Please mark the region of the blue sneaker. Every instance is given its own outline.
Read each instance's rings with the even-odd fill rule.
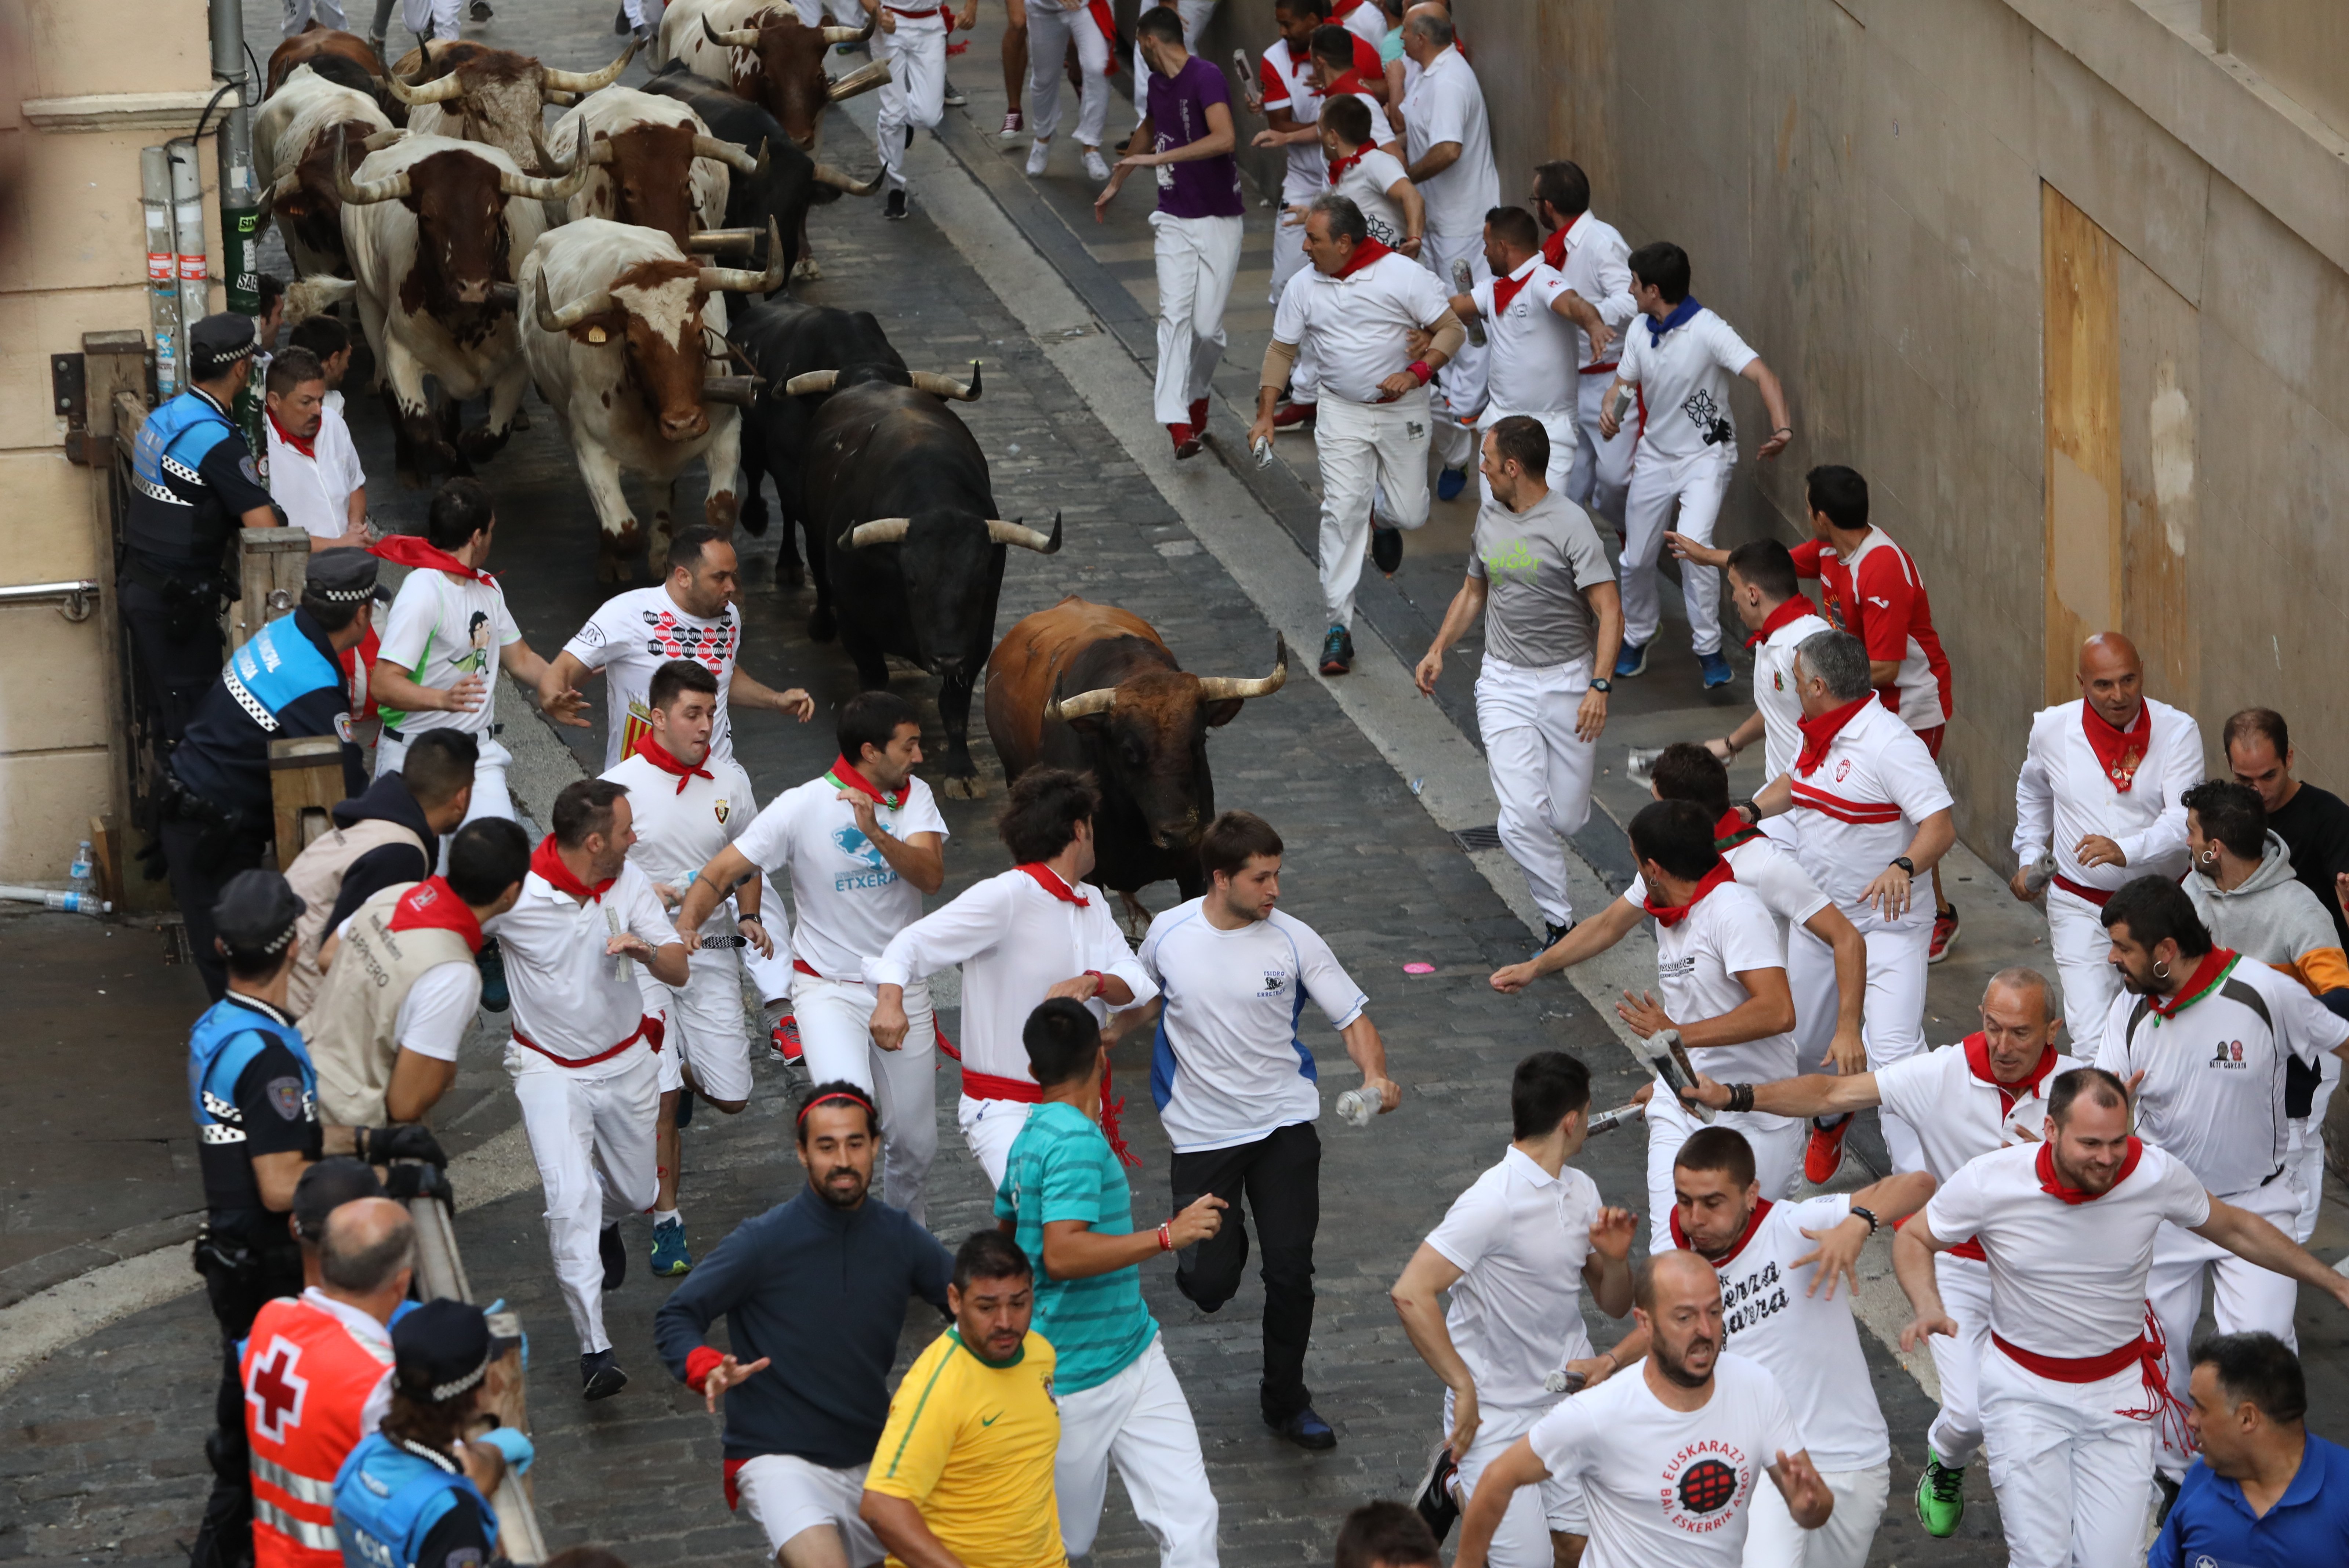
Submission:
[[[1468,476],[1465,469],[1445,468],[1440,472],[1436,485],[1436,494],[1440,500],[1449,502],[1458,497],[1465,487]]]
[[[1621,645],[1613,672],[1615,680],[1637,677],[1644,673],[1647,657],[1647,646],[1630,643],[1627,640]]]
[[[689,1272],[693,1265],[682,1221],[680,1218],[655,1225],[651,1252],[651,1268],[655,1276],[669,1278],[680,1277]]]
[[[1724,655],[1716,651],[1699,655],[1704,690],[1710,690],[1730,684],[1733,677],[1733,668]]]
[[[1333,1428],[1309,1407],[1282,1420],[1275,1421],[1268,1417],[1268,1424],[1278,1436],[1301,1448],[1313,1451],[1326,1451],[1336,1447],[1338,1439]]]
[[[1354,654],[1350,630],[1334,623],[1327,629],[1319,669],[1320,673],[1326,676],[1341,675],[1350,672]]]
[[[510,1008],[510,997],[501,950],[495,938],[487,938],[477,954],[476,962],[481,977],[481,1008],[492,1012],[504,1012]]]

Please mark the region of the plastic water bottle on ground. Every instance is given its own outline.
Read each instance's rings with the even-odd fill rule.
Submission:
[[[94,891],[92,844],[89,840],[82,840],[79,844],[69,869],[69,891],[86,898]]]

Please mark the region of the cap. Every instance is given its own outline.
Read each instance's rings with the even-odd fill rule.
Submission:
[[[196,379],[211,379],[223,372],[235,363],[253,355],[257,348],[257,333],[253,318],[240,314],[222,313],[202,318],[189,332],[191,373]]]
[[[307,908],[279,872],[254,868],[241,872],[228,882],[215,906],[212,917],[219,941],[231,954],[249,958],[265,958],[281,952],[295,937],[295,924]]]
[[[485,1315],[480,1307],[444,1298],[427,1302],[398,1319],[391,1331],[398,1386],[410,1397],[442,1405],[476,1386],[484,1377],[491,1356],[492,1343]]]
[[[322,1159],[306,1167],[295,1189],[291,1218],[297,1238],[316,1244],[321,1241],[330,1213],[344,1204],[364,1199],[385,1196],[385,1189],[372,1167],[354,1158],[340,1156]]]
[[[365,549],[343,547],[321,551],[309,557],[304,596],[335,604],[357,604],[375,597],[378,562]]]

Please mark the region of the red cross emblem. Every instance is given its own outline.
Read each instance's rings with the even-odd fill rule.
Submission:
[[[295,1372],[302,1348],[281,1335],[274,1337],[264,1355],[254,1364],[245,1398],[254,1412],[254,1434],[274,1445],[284,1443],[288,1428],[299,1426],[308,1382]]]

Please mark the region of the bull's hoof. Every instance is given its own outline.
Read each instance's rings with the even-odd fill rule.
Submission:
[[[763,537],[770,524],[770,512],[762,493],[754,488],[744,496],[739,507],[737,520],[743,528],[755,537]]]
[[[824,278],[822,269],[812,255],[802,257],[794,266],[790,275],[792,282],[820,282]]]
[[[533,428],[530,417],[525,409],[518,406],[510,424],[510,430],[519,431],[527,431]]]
[[[601,582],[626,583],[635,581],[635,562],[646,548],[641,524],[635,518],[627,518],[617,532],[606,531],[600,534],[598,543],[597,580]]]
[[[835,618],[829,607],[820,607],[811,613],[807,627],[808,637],[815,642],[831,642],[836,634]],[[797,577],[798,574],[794,572],[792,576]]]
[[[722,533],[730,533],[739,517],[740,509],[734,492],[728,490],[711,494],[705,503],[705,516],[709,525]]]
[[[485,462],[502,450],[510,438],[511,429],[494,430],[486,424],[467,428],[458,435],[456,444],[457,452],[469,463]]]
[[[806,585],[806,572],[802,563],[797,556],[778,556],[775,566],[775,581],[779,587],[796,591]]]
[[[636,574],[633,563],[627,559],[599,554],[596,566],[596,579],[599,584],[627,584],[635,581]]]
[[[949,776],[944,782],[944,792],[949,798],[969,800],[983,798],[987,793],[984,778],[975,773],[968,775]]]
[[[667,560],[672,534],[670,520],[665,513],[657,515],[647,556],[647,564],[653,579],[658,580],[666,576],[667,572]]]

